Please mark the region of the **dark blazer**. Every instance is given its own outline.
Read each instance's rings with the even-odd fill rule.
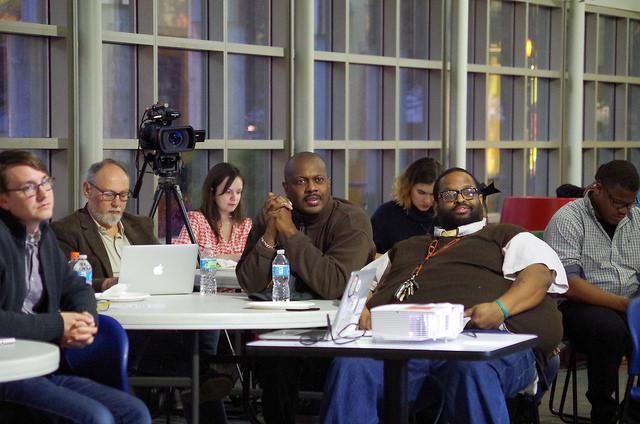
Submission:
[[[53,233],[47,223],[40,224],[41,236],[38,249],[39,253],[40,271],[43,283],[43,294],[34,314],[23,313],[21,309],[26,295],[25,272],[25,248],[26,228],[12,214],[0,208],[0,337],[13,337],[57,343],[59,338],[63,335],[64,323],[59,311],[89,312],[96,317],[96,302],[93,290],[84,283],[83,279],[74,274],[67,265],[67,261],[60,249]]]
[[[70,252],[77,251],[86,255],[92,267],[93,277],[93,287],[96,292],[101,291],[102,284],[105,278],[113,277],[113,273],[106,249],[94,221],[85,207],[62,219],[52,223],[51,226],[65,255],[69,257]],[[134,215],[124,212],[122,220],[124,227],[125,235],[132,245],[151,244],[158,244],[158,241],[154,235],[152,218]]]

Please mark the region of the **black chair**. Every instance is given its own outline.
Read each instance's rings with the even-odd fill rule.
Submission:
[[[586,367],[586,357],[576,350],[574,346],[568,341],[563,341],[564,347],[562,354],[566,371],[562,387],[559,405],[555,409],[555,394],[558,382],[556,377],[551,386],[549,400],[549,412],[553,415],[558,417],[562,421],[566,423],[590,423],[590,417],[578,414],[578,404],[577,372],[579,368]],[[567,412],[567,399],[569,388],[571,384],[571,412]],[[615,397],[617,403],[619,400],[619,392],[616,384]]]

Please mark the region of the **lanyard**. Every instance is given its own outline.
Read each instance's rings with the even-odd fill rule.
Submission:
[[[459,237],[453,239],[439,250],[437,248],[440,239],[434,239],[428,245],[422,262],[416,266],[410,277],[404,282],[401,285],[394,294],[395,299],[402,302],[410,296],[412,296],[420,286],[416,280],[422,271],[424,265],[429,259],[446,250],[459,242],[461,238]]]

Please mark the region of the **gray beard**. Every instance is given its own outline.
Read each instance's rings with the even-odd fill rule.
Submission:
[[[100,213],[95,211],[91,211],[92,214],[95,220],[102,225],[110,228],[118,224],[122,218],[123,212],[121,211],[117,216],[112,213]]]

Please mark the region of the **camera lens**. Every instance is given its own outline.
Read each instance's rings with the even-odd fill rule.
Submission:
[[[171,145],[175,146],[179,146],[182,144],[183,140],[183,136],[182,131],[171,131],[168,135],[168,141]]]

